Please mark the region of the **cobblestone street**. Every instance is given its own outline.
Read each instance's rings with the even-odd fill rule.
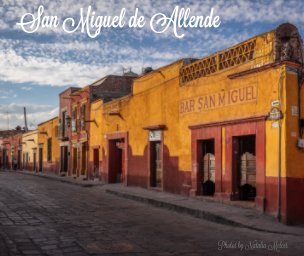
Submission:
[[[132,201],[106,194],[102,186],[84,187],[12,172],[0,172],[0,255],[94,255],[206,255],[279,255],[304,255],[303,237],[288,235],[261,232],[214,223]]]

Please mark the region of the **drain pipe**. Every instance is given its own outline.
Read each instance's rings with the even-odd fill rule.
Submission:
[[[278,175],[277,194],[278,192],[277,199],[277,217],[278,221],[281,221],[281,128],[282,130],[281,123],[281,119],[279,119],[278,122]],[[280,112],[281,110],[281,98],[283,86],[282,86],[285,75],[284,76],[285,69],[282,69],[279,82],[278,94],[280,102]]]
[[[281,121],[278,121],[278,137],[279,135],[278,142],[278,189],[277,194],[278,192],[277,201],[277,216],[279,223],[281,220]]]

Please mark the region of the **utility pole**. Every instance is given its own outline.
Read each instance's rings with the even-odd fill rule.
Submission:
[[[26,107],[24,107],[24,115],[25,129],[26,133],[28,131],[27,122],[26,111]]]

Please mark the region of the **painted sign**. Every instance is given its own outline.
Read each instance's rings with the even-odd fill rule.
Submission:
[[[274,100],[274,102],[273,100],[271,104],[272,106],[273,107],[279,107],[280,105],[280,101],[278,100]]]
[[[161,130],[155,130],[153,131],[149,131],[149,141],[161,141]]]
[[[243,103],[256,102],[257,100],[257,89],[256,85],[249,85],[240,88],[236,88],[225,91],[216,92],[211,94],[196,97],[187,99],[180,101],[179,106],[179,114],[186,114],[196,112],[200,112],[228,106],[235,105]]]
[[[279,108],[275,107],[273,107],[270,112],[269,111],[268,118],[266,119],[270,120],[274,120],[273,121],[279,120],[283,118],[283,115]]]

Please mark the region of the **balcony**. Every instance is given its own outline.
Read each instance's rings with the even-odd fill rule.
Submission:
[[[236,46],[228,49],[229,50],[222,51],[218,53],[197,61],[185,66],[180,69],[180,81],[182,85],[193,80],[210,75],[222,70],[245,63],[255,58],[256,39],[254,38]]]

